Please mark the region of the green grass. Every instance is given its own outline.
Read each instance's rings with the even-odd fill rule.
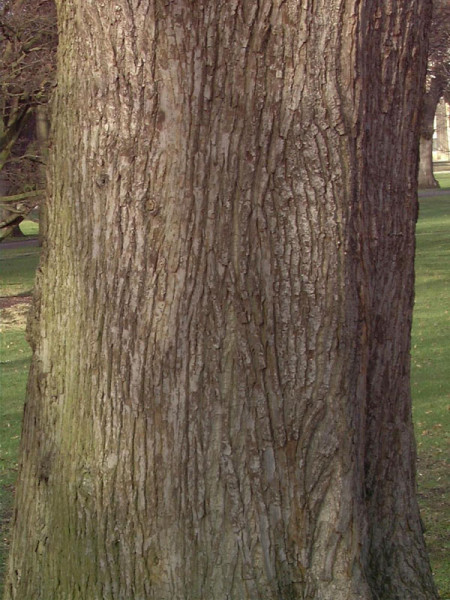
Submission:
[[[7,249],[3,249],[0,244],[0,295],[4,296],[23,295],[31,293],[35,273],[39,258],[39,247],[31,247]]]
[[[33,221],[28,220],[24,220],[20,225],[20,228],[23,234],[27,236],[37,236],[39,233],[39,224]]]
[[[416,294],[412,336],[412,375],[413,411],[418,451],[418,468],[419,500],[426,529],[426,538],[430,553],[436,581],[443,599],[450,599],[450,538],[450,508],[448,502],[450,480],[448,458],[449,454],[450,408],[450,380],[449,376],[450,352],[450,194],[421,199],[419,220],[417,226],[416,281]]]
[[[435,173],[435,177],[438,181],[441,188],[444,189],[450,188],[450,173],[444,173],[446,172],[442,173]]]
[[[25,393],[31,351],[23,336],[23,320],[19,326],[5,326],[2,319],[0,351],[0,489],[0,583],[3,579],[7,550],[7,526],[12,513],[13,491],[17,473],[17,463],[22,419],[23,401]],[[0,598],[1,596],[1,582],[0,584]]]
[[[416,296],[413,325],[412,374],[413,409],[419,459],[418,466],[419,500],[426,529],[426,536],[436,581],[443,599],[450,599],[449,529],[450,508],[447,501],[450,477],[447,461],[450,424],[449,365],[450,353],[450,247],[448,242],[450,235],[450,192],[447,196],[421,197],[419,222],[417,227]],[[7,523],[12,507],[13,488],[17,467],[17,457],[23,405],[30,352],[23,335],[24,319],[19,310],[11,308],[8,312],[10,320],[2,325],[0,336],[0,560],[0,583],[6,557]],[[0,282],[3,296],[25,293],[31,290],[39,253],[39,248],[4,250],[0,247]],[[441,184],[449,179],[438,173]]]
[[[13,488],[16,476],[23,406],[31,352],[24,335],[24,329],[28,304],[20,304],[14,307],[1,311],[0,330],[0,598],[7,551],[7,525],[11,515],[13,499]],[[31,247],[24,248],[4,249],[0,244],[0,296],[28,295],[32,290],[34,277],[38,261],[39,249]]]

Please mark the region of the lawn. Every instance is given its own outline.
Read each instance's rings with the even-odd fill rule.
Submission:
[[[0,581],[2,583],[7,543],[7,531],[5,527],[10,518],[12,507],[13,488],[16,477],[23,405],[30,358],[30,349],[25,340],[24,331],[28,306],[27,297],[32,291],[34,275],[38,264],[39,248],[35,247],[4,249],[0,244],[0,296],[23,296],[23,301],[13,307],[0,311],[0,484]]]
[[[421,198],[419,220],[417,226],[416,281],[416,294],[413,324],[412,355],[412,377],[413,411],[418,451],[418,469],[419,499],[422,510],[422,516],[426,529],[426,537],[437,582],[443,599],[450,599],[450,516],[449,493],[450,479],[448,459],[450,455],[449,435],[450,429],[450,247],[450,190],[448,195],[426,198]]]
[[[30,357],[30,350],[28,345],[25,341],[23,333],[24,325],[23,309],[21,310],[22,318],[15,318],[15,323],[6,323],[2,316],[0,334],[1,338],[0,347],[0,597],[3,597],[1,593],[7,546],[7,524],[12,513],[13,487],[16,479],[18,454],[22,417],[22,410]]]
[[[39,224],[33,221],[28,220],[24,220],[20,225],[20,228],[22,232],[25,236],[37,236],[39,233]]]
[[[28,295],[32,293],[33,283],[35,273],[38,261],[39,251],[39,247],[22,247],[2,249],[0,245],[0,296],[7,296]]]
[[[444,172],[440,173],[435,173],[435,177],[438,181],[441,188],[444,189],[450,188],[450,172]]]
[[[448,195],[421,198],[419,222],[417,228],[416,295],[413,325],[412,356],[412,376],[413,408],[418,450],[418,469],[419,499],[435,577],[443,600],[450,599],[450,573],[449,554],[450,508],[448,501],[450,475],[448,467],[448,433],[450,429],[450,394],[449,390],[450,332],[450,196],[450,190]],[[27,304],[20,304],[2,311],[0,338],[0,529],[0,581],[2,581],[8,537],[7,525],[12,509],[13,486],[17,470],[17,459],[22,411],[30,353],[24,338],[24,328]],[[4,249],[0,247],[0,282],[2,296],[26,295],[30,292],[39,254],[38,248]],[[438,174],[441,186],[450,185],[450,174]]]

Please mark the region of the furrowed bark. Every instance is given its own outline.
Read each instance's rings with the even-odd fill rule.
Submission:
[[[359,600],[436,597],[424,551],[414,491],[414,460],[408,379],[415,213],[415,162],[400,161],[400,153],[417,154],[417,101],[424,71],[421,43],[429,3],[320,1],[138,2],[60,2],[59,84],[55,101],[47,239],[29,331],[34,350],[25,415],[20,474],[6,599],[66,599],[284,599]]]
[[[414,289],[414,233],[418,207],[416,195],[418,152],[416,127],[420,116],[420,102],[415,95],[423,73],[416,69],[417,52],[423,32],[417,23],[429,20],[429,7],[426,3],[408,4],[393,1],[385,4],[384,11],[374,4],[367,3],[362,18],[361,64],[363,82],[360,109],[360,122],[365,125],[358,137],[357,154],[357,213],[355,221],[358,264],[356,269],[359,288],[362,360],[361,382],[366,410],[364,425],[365,463],[365,499],[368,525],[369,557],[368,580],[381,599],[409,597],[434,598],[436,594],[429,572],[415,493],[415,447],[411,417],[410,382],[410,337]]]

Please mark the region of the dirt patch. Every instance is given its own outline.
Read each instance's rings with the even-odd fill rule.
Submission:
[[[29,312],[32,296],[27,296],[25,297],[16,297],[0,298],[0,331],[10,328],[24,327],[26,325],[28,313]]]
[[[32,299],[32,295],[27,295],[23,296],[16,296],[0,297],[0,310],[2,309],[9,308],[15,306],[19,304],[27,304],[31,303]]]

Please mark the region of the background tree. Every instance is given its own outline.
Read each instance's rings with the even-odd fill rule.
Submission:
[[[57,38],[55,6],[53,0],[7,0],[0,3],[0,52],[3,58],[0,67],[0,239],[8,235],[36,204],[40,197],[35,190],[43,188],[43,173],[42,164],[45,160],[46,148],[45,132],[47,117],[47,102],[54,79],[55,55]]]
[[[429,2],[271,0],[98,2],[63,0],[58,3],[60,42],[51,167],[51,191],[47,209],[48,229],[29,334],[34,351],[26,406],[6,599],[247,599],[360,600],[437,597],[430,575],[415,494],[415,460],[409,383],[415,218],[417,213],[418,108],[425,76]]]
[[[450,5],[447,0],[433,0],[433,17],[430,32],[426,89],[421,118],[420,144],[419,187],[427,188],[440,186],[433,174],[433,146],[434,120],[437,106],[441,98],[445,96],[450,101]]]

